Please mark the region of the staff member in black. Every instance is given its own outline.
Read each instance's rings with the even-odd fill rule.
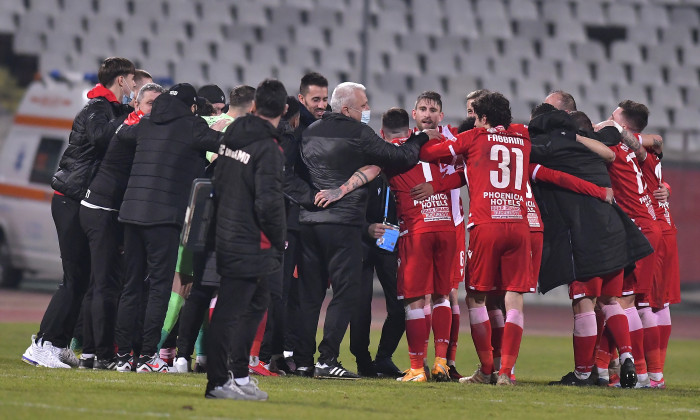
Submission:
[[[90,251],[87,237],[81,227],[79,219],[80,204],[115,131],[132,109],[128,104],[134,84],[135,66],[127,58],[111,57],[104,60],[98,72],[99,83],[86,94],[89,100],[85,106],[75,117],[69,137],[69,144],[61,158],[58,170],[50,183],[55,192],[51,205],[52,216],[56,227],[64,275],[63,280],[48,306],[42,320],[37,334],[23,356],[25,362],[52,368],[67,368],[78,365],[77,357],[68,348],[78,317],[84,295],[88,287],[90,276]]]
[[[139,312],[138,308],[144,292],[142,284],[147,275],[150,282],[143,326],[141,355],[135,362],[136,372],[168,372],[168,365],[158,356],[157,348],[169,300],[176,263],[180,231],[184,220],[192,180],[204,173],[205,165],[204,151],[218,151],[220,133],[209,128],[205,121],[196,115],[196,90],[190,85],[182,82],[155,99],[150,116],[143,117],[137,125],[121,127],[117,134],[120,141],[136,141],[136,150],[129,179],[119,214],[119,220],[125,224],[124,233],[126,283],[120,301],[115,336],[118,349],[118,365],[128,363]],[[222,126],[212,126],[220,130]]]
[[[359,379],[357,375],[344,369],[337,359],[340,345],[354,311],[359,303],[362,263],[362,226],[365,220],[367,188],[358,188],[328,207],[314,211],[302,208],[300,214],[302,250],[300,293],[300,309],[299,342],[294,355],[298,374],[331,379]],[[332,112],[324,114],[321,120],[310,125],[302,134],[301,155],[308,172],[312,187],[321,190],[338,188],[351,177],[361,185],[367,182],[365,175],[355,171],[366,165],[390,166],[400,168],[416,165],[420,148],[429,138],[423,133],[414,134],[401,148],[385,142],[366,124],[369,120],[370,110],[364,85],[345,81],[335,88],[331,101]],[[333,289],[333,297],[327,309],[323,339],[318,348],[320,356],[317,364],[312,368],[315,349],[315,338],[318,321],[329,278]]]
[[[285,246],[286,223],[282,188],[283,156],[278,141],[279,133],[276,128],[286,108],[286,90],[280,81],[267,79],[256,88],[253,113],[236,119],[227,130],[219,152],[213,178],[216,207],[216,246],[217,270],[221,277],[218,299],[211,321],[209,335],[206,397],[245,400],[267,400],[268,395],[257,387],[257,382],[248,376],[249,355],[256,331],[270,300],[267,276],[280,270]],[[234,377],[229,377],[229,369]]]

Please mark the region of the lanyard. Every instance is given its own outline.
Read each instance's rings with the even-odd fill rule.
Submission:
[[[386,224],[388,214],[388,210],[390,194],[390,188],[391,187],[387,186],[386,193],[385,207],[383,224]]]

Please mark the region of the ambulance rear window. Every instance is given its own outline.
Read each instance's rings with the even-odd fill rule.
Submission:
[[[58,166],[61,151],[64,143],[64,139],[56,138],[42,137],[34,161],[30,178],[30,182],[49,184]]]

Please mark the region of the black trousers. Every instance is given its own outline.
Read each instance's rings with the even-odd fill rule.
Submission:
[[[139,306],[144,292],[143,283],[147,275],[149,280],[148,295],[143,322],[143,336],[141,354],[150,356],[156,353],[169,301],[177,258],[180,227],[176,225],[143,226],[125,223],[124,234],[126,283],[120,299],[115,337],[119,353],[128,353],[132,350],[133,332],[138,329]]]
[[[280,328],[284,331],[283,351],[294,351],[297,345],[298,339],[298,329],[300,301],[299,300],[299,290],[300,278],[294,278],[294,272],[295,268],[301,261],[302,244],[300,240],[300,231],[296,230],[287,230],[287,247],[284,254],[283,265],[283,280],[282,299],[284,307],[284,315],[281,320]]]
[[[114,336],[119,298],[123,283],[123,262],[122,249],[124,241],[123,226],[118,220],[118,212],[109,211],[81,206],[80,213],[80,220],[84,231],[89,240],[92,270],[91,279],[91,285],[85,299],[84,318],[84,338],[92,337],[96,356],[101,359],[107,359],[114,356]]]
[[[194,256],[193,267],[193,285],[191,291],[184,304],[180,313],[178,334],[176,343],[177,351],[177,357],[184,357],[189,360],[194,351],[195,344],[201,325],[208,313],[210,302],[219,287],[204,285],[202,281],[206,264],[212,264],[210,260],[214,260],[214,251],[200,254]]]
[[[363,244],[364,257],[362,268],[362,279],[360,303],[356,312],[350,323],[350,350],[356,358],[358,365],[368,363],[372,360],[369,350],[370,339],[371,305],[373,294],[373,282],[375,269],[379,280],[383,289],[386,303],[387,316],[384,322],[376,356],[376,359],[391,358],[397,347],[405,330],[405,316],[403,304],[397,298],[397,255],[381,251]]]
[[[62,281],[48,306],[42,319],[37,337],[51,342],[54,346],[65,347],[69,345],[81,307],[83,298],[89,286],[90,274],[90,255],[88,239],[80,225],[79,212],[81,206],[79,202],[65,196],[54,194],[51,205],[52,216],[56,227],[64,274]]]
[[[283,299],[283,269],[265,276],[270,296],[270,303],[268,309],[267,322],[263,339],[260,350],[259,358],[269,364],[272,354],[282,354],[284,341],[285,309]]]
[[[207,365],[208,389],[222,385],[228,380],[228,370],[233,373],[234,378],[242,378],[248,376],[248,366],[250,351],[258,326],[269,304],[270,299],[265,276],[248,278],[222,278],[216,305],[212,317],[208,334]]]
[[[324,325],[323,338],[318,348],[320,354],[319,363],[331,364],[336,362],[343,337],[360,301],[362,258],[361,227],[357,226],[330,224],[301,225],[301,239],[303,243],[301,270],[299,340],[298,347],[295,351],[295,361],[298,366],[312,366],[313,356],[316,350],[315,339],[321,307],[326,294],[329,278],[333,291],[333,296],[328,306]]]

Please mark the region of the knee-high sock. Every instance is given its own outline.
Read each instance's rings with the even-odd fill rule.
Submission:
[[[619,303],[616,302],[612,304],[604,305],[601,310],[605,318],[606,328],[613,339],[616,346],[624,362],[626,352],[631,355],[632,350],[629,323]]]
[[[171,296],[168,304],[168,308],[164,322],[161,332],[161,336],[160,341],[158,345],[158,349],[160,349],[172,330],[179,316],[180,311],[185,301],[184,297],[175,292],[171,292]]]
[[[494,367],[496,370],[500,370],[501,364],[501,352],[503,335],[503,331],[505,324],[505,320],[503,312],[501,309],[488,310],[488,315],[491,327],[491,343],[494,363]]]
[[[424,313],[425,342],[424,345],[424,358],[427,358],[428,352],[430,333],[432,326],[432,312],[430,304],[426,303],[423,309]]]
[[[488,316],[488,312],[485,306],[483,307],[473,308],[469,309],[469,314],[472,339],[481,364],[481,371],[486,374],[490,374],[494,371],[493,362],[493,356],[491,344],[491,325]]]
[[[458,343],[460,324],[460,309],[458,305],[454,305],[456,306],[451,306],[452,320],[451,318],[450,332],[449,343],[447,354],[448,365],[454,366],[455,362]]]
[[[660,338],[656,315],[649,306],[638,310],[643,327],[644,335],[644,353],[647,364],[648,373],[655,374],[655,380],[661,380],[656,378],[662,371],[662,366],[660,357],[659,344]]]
[[[671,333],[672,327],[670,312],[670,308],[667,306],[657,312],[656,313],[660,339],[659,342],[660,354],[662,370],[665,365],[666,355],[668,345]]]
[[[411,369],[423,369],[424,350],[426,340],[425,335],[426,331],[425,326],[425,315],[423,309],[408,309],[408,306],[406,309],[406,320],[405,324],[406,328],[406,335],[410,360]]]
[[[632,348],[632,353],[634,360],[637,375],[646,374],[647,370],[646,361],[644,357],[644,337],[643,326],[637,310],[635,307],[631,307],[624,310],[626,316],[628,321],[629,331]]]
[[[594,311],[574,315],[573,344],[575,370],[579,373],[590,373],[594,362],[594,357],[595,345],[597,337],[597,325]]]
[[[253,342],[251,347],[250,356],[252,358],[254,358],[254,364],[258,365],[257,364],[259,360],[258,358],[260,350],[261,344],[262,343],[267,321],[268,312],[266,311],[259,325]]]
[[[432,327],[434,339],[435,353],[435,357],[447,358],[447,350],[450,339],[450,331],[452,315],[449,300],[444,300],[443,302],[433,305],[432,320]]]
[[[522,338],[524,322],[524,317],[522,312],[516,309],[507,310],[506,319],[503,336],[503,344],[501,352],[501,367],[499,371],[499,375],[504,374],[510,375],[512,369],[515,364],[517,359]]]

